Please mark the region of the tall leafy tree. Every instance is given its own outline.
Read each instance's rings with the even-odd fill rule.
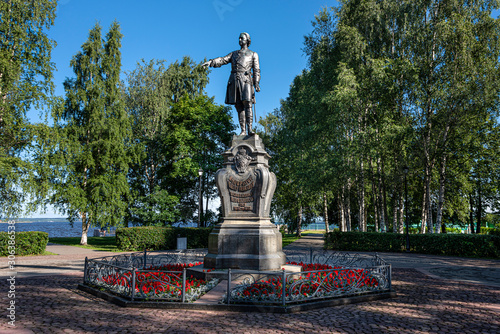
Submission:
[[[54,66],[51,62],[51,51],[56,43],[47,37],[46,31],[53,25],[57,2],[53,0],[35,0],[31,1],[8,0],[0,2],[0,216],[12,216],[20,212],[23,203],[34,186],[32,175],[32,167],[26,150],[30,148],[35,132],[27,117],[27,111],[41,106],[48,102],[53,91],[52,74]]]
[[[197,191],[196,175],[199,168],[204,169],[203,186],[207,200],[215,195],[214,174],[220,162],[220,154],[229,142],[233,127],[228,109],[214,104],[212,100],[202,94],[208,81],[206,69],[196,64],[187,56],[180,61],[176,61],[167,67],[164,61],[142,61],[135,70],[128,74],[127,101],[128,110],[133,120],[134,141],[140,144],[144,153],[142,159],[130,170],[129,179],[132,191],[131,202],[128,219],[132,224],[159,225],[182,221],[191,221],[196,211],[197,205],[196,196],[191,196]]]
[[[75,55],[71,61],[76,78],[67,79],[64,83],[66,98],[63,106],[55,112],[55,128],[59,131],[61,140],[58,144],[55,156],[58,169],[58,178],[54,180],[54,192],[52,201],[60,211],[67,214],[70,221],[82,220],[82,233],[81,244],[87,244],[87,233],[90,226],[113,226],[122,222],[127,204],[125,198],[129,192],[127,176],[131,156],[127,150],[127,142],[130,138],[131,126],[126,112],[120,83],[121,55],[120,51],[122,34],[118,23],[114,21],[104,39],[101,32],[101,28],[98,23],[90,30],[88,39],[82,46],[82,50]]]
[[[338,9],[323,9],[313,20],[313,32],[306,37],[304,49],[309,58],[309,69],[294,80],[288,97],[277,115],[280,131],[276,131],[270,140],[292,148],[285,157],[291,167],[284,177],[288,184],[300,184],[302,193],[311,192],[316,199],[324,192],[315,183],[326,185],[339,207],[338,222],[342,231],[357,227],[364,232],[370,223],[378,231],[402,231],[404,206],[403,195],[403,166],[411,167],[408,175],[410,207],[413,217],[421,222],[421,231],[440,232],[444,217],[463,216],[465,202],[486,203],[493,207],[492,195],[496,190],[494,183],[495,175],[480,166],[495,166],[488,149],[496,143],[490,122],[498,116],[499,88],[499,20],[491,17],[492,9],[498,8],[498,1],[441,1],[345,0]],[[479,187],[490,194],[487,199],[478,191]],[[414,213],[420,209],[420,220]]]
[[[422,217],[422,230],[440,231],[447,173],[447,163],[453,158],[449,149],[453,140],[462,140],[455,133],[468,125],[471,117],[476,117],[485,120],[498,99],[499,21],[491,18],[491,10],[498,7],[497,1],[420,1],[410,3],[408,8],[414,13],[410,22],[411,31],[407,39],[405,48],[410,60],[418,69],[418,73],[411,85],[410,96],[412,104],[412,114],[417,122],[418,146],[421,150],[421,156],[423,168]],[[436,225],[433,216],[433,178],[438,173],[437,208]]]

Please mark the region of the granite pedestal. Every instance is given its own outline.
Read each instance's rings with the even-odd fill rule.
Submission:
[[[217,172],[216,177],[217,185],[221,199],[223,217],[222,222],[215,227],[209,238],[208,253],[204,260],[204,268],[220,269],[279,270],[286,261],[285,255],[282,251],[282,240],[281,235],[275,225],[271,223],[269,214],[271,201],[276,187],[276,177],[269,169],[268,162],[270,155],[266,152],[261,140],[257,134],[249,136],[234,136],[230,149],[224,153],[224,167]]]

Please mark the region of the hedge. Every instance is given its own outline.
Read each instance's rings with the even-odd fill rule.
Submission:
[[[117,246],[120,250],[131,251],[140,251],[145,249],[152,250],[175,249],[177,245],[177,237],[187,237],[187,246],[189,249],[194,248],[208,248],[208,237],[213,228],[192,228],[170,227],[162,227],[148,226],[142,227],[120,228],[116,230],[116,242]]]
[[[13,255],[10,251],[8,247],[12,246],[13,240],[11,238],[14,234],[9,235],[8,232],[0,232],[0,256],[16,255],[20,256],[31,255],[37,255],[42,254],[45,252],[48,241],[48,233],[36,231],[30,232],[19,232],[15,233],[15,252]],[[9,241],[12,243],[9,246]]]
[[[500,258],[500,235],[455,234],[409,234],[410,251],[416,253],[455,256],[470,257],[481,257]],[[325,240],[325,248],[343,251],[363,251],[386,252],[402,252],[406,250],[406,235],[394,233],[356,232],[342,232],[334,231],[326,235]]]

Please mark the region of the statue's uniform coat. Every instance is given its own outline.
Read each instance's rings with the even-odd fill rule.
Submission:
[[[238,92],[240,92],[240,97],[241,101],[250,101],[255,104],[254,84],[259,84],[260,78],[260,70],[258,54],[250,50],[243,51],[239,50],[230,53],[224,57],[215,58],[210,61],[210,67],[219,67],[231,63],[232,68],[227,87],[225,103],[233,105],[237,103]],[[253,79],[252,77],[251,70],[253,70]]]

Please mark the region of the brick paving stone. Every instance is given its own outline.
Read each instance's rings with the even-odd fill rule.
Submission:
[[[380,333],[384,332],[407,333],[498,333],[500,322],[498,310],[500,306],[500,288],[476,284],[433,279],[414,269],[393,269],[393,284],[399,296],[393,299],[333,307],[292,314],[272,314],[207,311],[166,310],[122,308],[75,289],[82,279],[82,275],[66,275],[46,277],[21,278],[16,282],[18,291],[18,311],[16,324],[35,333],[187,333],[287,333]],[[0,330],[8,330],[7,322],[0,322]],[[0,288],[5,292],[6,282],[0,282]]]
[[[458,277],[452,274],[454,267],[467,268],[458,272],[468,276],[474,276],[474,265],[481,267],[498,268],[498,261],[425,256],[416,254],[404,255],[393,254],[392,259],[399,265],[393,266],[393,286],[399,295],[392,299],[332,307],[291,314],[271,314],[190,310],[143,309],[123,308],[107,302],[77,289],[77,284],[83,281],[81,271],[73,274],[16,278],[16,332],[8,325],[6,315],[0,322],[0,333],[198,333],[392,333],[500,333],[500,286],[493,284],[476,284],[468,277],[469,282],[453,280]],[[2,279],[0,285],[0,308],[5,310],[9,301],[6,297],[7,281]],[[321,243],[317,237],[312,237],[296,247],[309,243],[319,247]],[[51,258],[56,263],[63,265],[74,260],[76,255],[64,255],[64,261],[60,263]],[[39,259],[23,260],[27,268]],[[431,269],[445,266],[449,271]],[[482,282],[489,283],[486,278]]]

